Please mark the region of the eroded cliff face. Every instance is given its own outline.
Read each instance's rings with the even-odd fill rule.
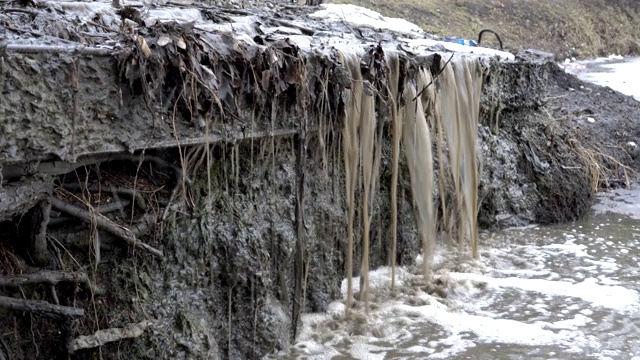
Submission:
[[[512,60],[510,55],[453,54],[431,43],[426,34],[408,34],[313,20],[307,8],[280,7],[287,20],[259,9],[243,10],[192,5],[187,9],[154,9],[143,19],[126,13],[118,18],[109,3],[47,3],[57,14],[43,10],[36,13],[45,34],[66,39],[51,45],[13,34],[0,48],[4,93],[0,140],[2,240],[0,244],[1,298],[19,297],[19,282],[27,299],[42,300],[38,308],[25,303],[12,309],[35,312],[35,316],[1,308],[0,329],[19,329],[3,339],[15,358],[49,358],[53,356],[83,358],[256,358],[287,345],[294,338],[301,312],[323,311],[329,302],[342,296],[339,286],[346,273],[349,222],[353,227],[353,276],[361,274],[365,220],[368,227],[368,269],[391,263],[392,214],[397,213],[397,265],[408,264],[435,238],[459,237],[464,253],[477,221],[486,228],[575,219],[591,200],[590,174],[569,135],[542,112],[551,63],[543,56],[524,53]],[[397,210],[391,204],[394,169],[394,109],[407,115],[404,125],[423,120],[420,132],[407,127],[398,155]],[[358,145],[358,161],[368,158],[369,166],[345,166],[345,127],[355,123],[355,136],[372,146]],[[472,113],[473,126],[444,129],[463,117],[461,112]],[[45,269],[55,271],[43,277],[6,277]],[[373,126],[366,137],[362,127],[365,109]],[[24,27],[29,23],[18,15],[1,15]],[[461,195],[456,180],[478,195]],[[423,152],[411,157],[419,133]],[[45,24],[49,20],[68,25],[65,31]],[[473,84],[481,91],[475,101],[469,90]],[[98,32],[109,41],[86,40]],[[461,171],[472,156],[478,164]],[[423,225],[430,216],[438,227]],[[28,335],[33,325],[44,331]],[[369,170],[369,180],[363,181],[363,169]],[[452,103],[447,115],[442,101]],[[401,49],[409,45],[421,55]]]

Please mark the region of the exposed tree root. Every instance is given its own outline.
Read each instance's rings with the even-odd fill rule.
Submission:
[[[8,276],[0,276],[0,287],[13,287],[25,285],[45,283],[43,284],[55,285],[60,282],[65,282],[80,283],[85,285],[96,293],[102,293],[105,291],[98,289],[89,279],[86,273],[76,273],[64,271],[50,271],[46,270],[41,272],[30,274],[24,274]]]
[[[142,335],[145,329],[154,324],[150,320],[145,320],[139,323],[128,324],[123,328],[111,328],[97,331],[93,335],[85,336],[80,336],[72,341],[69,350],[72,354],[79,350],[98,347],[110,342],[121,341],[119,340],[136,338]]]
[[[131,201],[126,199],[124,200],[120,200],[112,202],[107,204],[94,207],[94,209],[97,213],[104,214],[123,209],[131,203]],[[73,217],[61,216],[50,218],[49,222],[49,226],[54,225],[58,225],[67,221],[75,219]]]
[[[2,337],[0,337],[0,360],[8,360],[10,359],[8,354],[10,353]]]
[[[51,193],[53,186],[53,182],[50,177],[37,175],[38,176],[27,176],[22,181],[6,184],[2,188],[0,195],[0,221],[10,220],[16,216],[24,214],[30,209],[37,205],[37,203],[48,197]],[[7,169],[5,165],[1,170]],[[8,178],[3,175],[4,179]]]
[[[138,240],[132,230],[117,224],[102,215],[97,214],[95,217],[95,223],[98,228],[124,240],[128,244],[133,247],[146,251],[155,256],[163,258],[163,252],[144,243]],[[65,202],[54,197],[52,197],[51,202],[52,206],[58,210],[80,219],[88,223],[92,223],[92,217],[86,211]]]
[[[62,185],[62,189],[63,188],[70,191],[74,191],[78,190],[94,192],[111,192],[115,198],[118,198],[118,195],[122,195],[132,199],[135,198],[135,205],[139,207],[141,210],[146,211],[148,208],[147,204],[144,198],[141,193],[133,189],[117,186],[101,186],[98,184],[93,184],[86,186],[85,184],[73,183],[66,183]],[[110,211],[98,211],[102,213]]]
[[[32,264],[39,266],[44,266],[48,264],[51,258],[47,248],[46,236],[47,234],[47,227],[50,217],[51,203],[46,199],[37,204],[27,212],[20,222],[19,232],[23,238],[26,238],[26,251],[28,259]]]
[[[158,221],[158,217],[153,214],[148,213],[144,215],[142,219],[130,227],[131,232],[136,236],[144,236]]]
[[[84,309],[50,304],[49,302],[38,300],[30,300],[11,298],[13,297],[0,296],[0,308],[6,308],[19,311],[26,311],[40,314],[51,317],[61,316],[75,318],[80,318],[84,317]]]

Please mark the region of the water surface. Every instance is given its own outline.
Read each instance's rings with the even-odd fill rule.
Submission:
[[[613,89],[627,95],[633,96],[635,99],[640,101],[640,82],[637,80],[640,79],[640,58],[626,58],[622,60],[608,61],[590,61],[580,62],[582,66],[570,72],[575,73],[580,79],[603,86],[608,86]]]

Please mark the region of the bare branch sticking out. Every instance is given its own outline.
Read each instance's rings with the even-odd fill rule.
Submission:
[[[106,231],[113,235],[122,239],[130,246],[143,250],[155,256],[162,258],[164,257],[163,252],[144,243],[138,240],[133,232],[127,228],[119,225],[107,218],[101,215],[97,215],[95,218],[96,224],[99,229]],[[58,210],[80,219],[88,223],[91,223],[91,216],[84,210],[53,197],[51,199],[52,206]]]
[[[0,287],[19,286],[30,284],[37,284],[42,283],[54,285],[60,282],[88,283],[88,276],[84,273],[76,273],[64,271],[43,271],[37,273],[6,276],[0,276]]]
[[[13,297],[0,296],[0,308],[6,308],[19,311],[26,311],[41,314],[47,316],[62,316],[76,318],[80,318],[84,317],[84,309],[80,308],[70,307],[51,304],[45,301],[37,300],[30,300],[11,298]]]

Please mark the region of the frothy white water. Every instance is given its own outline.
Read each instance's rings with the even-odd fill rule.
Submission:
[[[421,264],[397,270],[397,298],[390,297],[391,270],[385,267],[370,272],[371,310],[368,319],[358,315],[345,320],[343,301],[334,302],[326,314],[305,314],[303,330],[298,344],[272,358],[349,359],[485,358],[498,353],[501,358],[529,358],[632,359],[640,355],[640,295],[636,285],[640,277],[637,252],[619,250],[631,248],[635,244],[636,220],[624,218],[622,222],[602,215],[589,226],[577,225],[551,228],[535,227],[505,231],[490,241],[495,247],[484,246],[479,260],[470,260],[458,266],[455,252],[442,247],[437,249],[434,264],[435,273],[430,286],[426,285],[420,275]],[[504,245],[504,241],[520,242],[512,245]]]
[[[568,281],[557,281],[541,279],[525,279],[517,277],[499,278],[494,278],[482,275],[465,273],[451,273],[450,276],[457,280],[468,280],[486,283],[493,288],[494,291],[498,291],[502,288],[516,288],[520,290],[536,292],[542,294],[575,298],[579,298],[595,305],[617,310],[638,310],[639,298],[638,292],[633,290],[618,286],[601,285],[596,278],[588,278],[581,282],[575,283]]]

